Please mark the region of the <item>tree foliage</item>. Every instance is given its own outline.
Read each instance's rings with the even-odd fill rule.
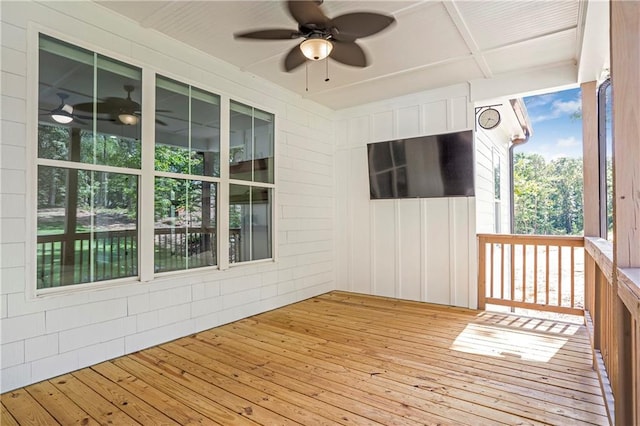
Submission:
[[[582,159],[574,158],[559,158],[547,162],[540,154],[522,153],[515,153],[513,169],[514,185],[514,204],[515,232],[519,234],[568,235],[578,235],[583,233],[583,196]]]

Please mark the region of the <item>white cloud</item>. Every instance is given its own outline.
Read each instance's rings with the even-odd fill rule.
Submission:
[[[581,100],[564,101],[558,100],[553,103],[554,111],[558,111],[560,113],[568,114],[572,114],[580,111],[581,107]]]
[[[556,141],[556,146],[560,148],[576,148],[581,146],[581,141],[576,138],[575,136],[570,136],[566,138],[561,138]]]
[[[527,108],[535,108],[550,104],[558,95],[554,93],[550,93],[552,94],[540,95],[526,99],[526,104]]]
[[[534,123],[539,122],[550,120],[558,118],[562,116],[569,116],[574,114],[581,110],[581,102],[578,98],[577,100],[571,100],[565,101],[559,100],[553,101],[551,109],[548,113],[535,116],[531,117],[531,121]]]

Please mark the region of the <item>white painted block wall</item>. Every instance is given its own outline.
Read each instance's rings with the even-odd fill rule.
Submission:
[[[336,126],[336,219],[337,286],[341,289],[363,293],[473,308],[477,306],[476,251],[475,233],[476,215],[475,197],[464,197],[421,199],[369,200],[369,190],[366,145],[372,142],[473,129],[473,107],[469,100],[469,86],[464,84],[411,95],[341,111]]]
[[[335,253],[333,112],[274,85],[242,72],[226,63],[151,31],[147,31],[91,2],[22,2],[1,2],[2,80],[0,162],[0,307],[1,368],[0,388],[2,392],[186,335],[317,295],[335,288],[334,273]],[[75,291],[62,295],[33,298],[29,295],[36,284],[30,280],[35,234],[31,224],[35,208],[31,198],[36,185],[31,181],[37,104],[28,100],[37,98],[37,70],[33,61],[38,28],[46,29],[49,34],[124,59],[202,88],[275,113],[277,122],[276,161],[277,261],[234,267],[226,271],[195,271],[147,282],[89,291]]]

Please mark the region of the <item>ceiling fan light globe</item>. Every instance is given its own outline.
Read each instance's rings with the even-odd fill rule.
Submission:
[[[122,113],[118,115],[118,117],[119,121],[123,124],[128,125],[134,125],[138,124],[139,120],[139,119],[136,115],[132,114],[124,113]]]
[[[67,124],[73,121],[73,107],[68,104],[64,104],[52,111],[50,115],[53,120],[61,124]]]
[[[317,61],[324,59],[329,56],[333,48],[333,45],[330,41],[323,38],[311,38],[304,41],[300,44],[300,48],[305,57],[311,60]]]
[[[69,114],[64,111],[56,111],[51,114],[51,118],[55,121],[61,124],[67,124],[73,121],[73,117]]]

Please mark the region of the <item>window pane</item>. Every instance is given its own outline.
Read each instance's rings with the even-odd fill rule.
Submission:
[[[259,110],[255,110],[254,126],[255,130],[254,163],[253,162],[254,175],[253,180],[257,182],[274,183],[274,167],[273,163],[274,155],[274,130],[273,115],[267,113]]]
[[[267,188],[254,187],[252,190],[252,210],[251,215],[252,237],[252,260],[272,258],[271,249],[271,189]]]
[[[274,183],[273,173],[274,167],[273,163],[274,155],[274,115],[236,102],[231,101],[230,154],[230,178],[250,181]]]
[[[272,224],[271,205],[271,189],[251,187],[242,185],[230,185],[230,219],[229,242],[230,248],[229,257],[231,263],[270,258],[272,257],[271,248],[271,228]]]
[[[217,265],[216,250],[216,212],[217,188],[214,183],[170,178],[155,178],[155,250],[155,272],[162,272],[212,266]]]
[[[138,208],[137,204],[138,180],[136,175],[119,174],[40,166],[38,172],[37,259],[37,289],[100,281],[137,275],[138,262],[137,243],[137,226]]]
[[[231,103],[230,120],[230,178],[252,181],[253,135],[253,119],[252,108],[232,101]]]
[[[57,159],[87,163],[124,167],[140,168],[140,92],[135,89],[140,87],[141,73],[139,69],[40,34],[39,69],[39,139],[38,154],[40,158]],[[126,115],[134,121],[127,126],[120,117]]]
[[[179,82],[162,77],[158,77],[156,91],[156,109],[157,113],[156,128],[156,143],[155,166],[156,170],[187,174],[219,177],[220,132],[219,127],[220,115],[219,96],[200,90]]]
[[[605,120],[606,124],[605,137],[605,168],[606,190],[606,227],[607,233],[606,237],[609,241],[613,241],[613,152],[612,121],[612,102],[611,85],[609,84],[606,89],[605,94],[606,101],[605,104]]]

